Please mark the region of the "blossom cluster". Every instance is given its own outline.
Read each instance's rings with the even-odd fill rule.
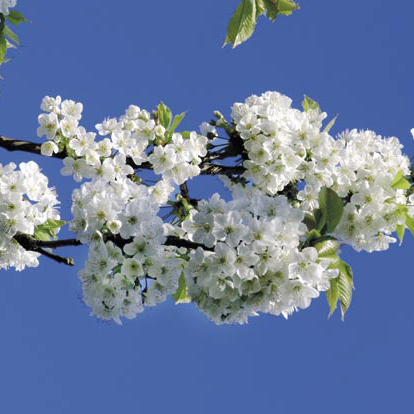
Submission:
[[[39,137],[46,136],[49,141],[44,142],[41,147],[42,154],[49,156],[65,149],[69,156],[64,159],[64,167],[61,171],[63,175],[73,175],[74,179],[79,182],[84,178],[93,178],[97,176],[114,177],[120,169],[124,172],[127,158],[132,161],[135,167],[139,166],[148,161],[155,174],[160,174],[165,183],[181,184],[200,173],[201,157],[206,155],[207,138],[191,131],[185,139],[182,134],[167,130],[164,126],[155,122],[149,112],[131,104],[120,118],[109,118],[96,125],[99,135],[106,138],[96,142],[96,132],[86,132],[85,128],[79,125],[83,108],[83,104],[68,100],[62,101],[59,96],[55,98],[48,97],[44,98],[40,108],[46,112],[39,115],[38,120],[40,125],[37,131]],[[112,157],[117,154],[116,162]],[[131,175],[133,170],[129,167]]]
[[[406,187],[395,185],[396,178],[410,175],[410,164],[397,138],[383,138],[371,131],[346,131],[334,138],[329,133],[330,124],[322,130],[322,122],[327,116],[315,105],[302,111],[291,107],[291,99],[276,92],[267,92],[260,96],[251,96],[243,103],[233,104],[231,125],[242,143],[243,172],[230,178],[222,178],[232,195],[231,201],[224,201],[217,193],[207,200],[187,200],[184,210],[174,207],[171,212],[177,216],[174,224],[162,223],[160,207],[177,206],[170,198],[176,187],[200,173],[206,159],[208,138],[218,137],[216,129],[225,122],[200,125],[202,136],[194,132],[178,134],[156,115],[131,104],[120,118],[109,118],[96,125],[100,140],[95,132],[87,132],[80,124],[83,104],[59,98],[45,97],[40,108],[46,113],[39,115],[38,135],[48,137],[40,148],[44,155],[65,151],[67,155],[61,173],[84,183],[72,193],[72,220],[69,227],[81,242],[89,245],[88,260],[80,273],[85,301],[98,317],[120,323],[122,317],[133,318],[147,306],[157,305],[172,294],[185,291],[189,298],[216,323],[243,323],[260,312],[288,316],[296,310],[307,308],[313,299],[331,288],[331,283],[341,272],[334,262],[340,259],[337,251],[331,256],[321,254],[317,242],[313,243],[305,217],[317,217],[322,207],[319,195],[323,189],[331,191],[341,205],[337,226],[327,234],[315,232],[312,237],[327,237],[358,250],[385,250],[394,239],[391,234],[405,225],[406,214],[414,215],[413,200]],[[142,184],[139,170],[150,169],[161,178],[150,186]],[[181,241],[175,245],[172,239]]]
[[[243,103],[233,104],[232,118],[243,141],[249,158],[243,162],[246,169],[244,176],[263,192],[274,195],[291,185],[299,189],[297,198],[303,211],[311,212],[318,208],[318,195],[322,187],[332,188],[346,203],[345,210],[340,224],[336,230],[337,237],[357,250],[373,251],[387,249],[389,243],[397,241],[388,235],[396,231],[397,225],[404,224],[404,219],[399,212],[399,205],[408,203],[404,190],[392,188],[393,180],[400,170],[404,176],[409,174],[409,158],[401,153],[402,146],[397,138],[383,138],[371,131],[347,131],[339,135],[338,139],[334,139],[327,130],[321,130],[322,121],[327,115],[316,109],[302,111],[291,107],[291,99],[276,92],[267,92],[260,96],[251,96]]]
[[[74,217],[70,224],[70,229],[76,233],[79,240],[90,245],[88,260],[79,275],[82,282],[85,303],[92,307],[93,314],[104,319],[112,319],[121,324],[121,317],[132,318],[142,311],[144,305],[151,306],[163,301],[176,291],[182,268],[182,261],[176,253],[164,245],[166,238],[163,222],[157,214],[160,206],[152,194],[156,188],[149,189],[145,186],[136,183],[124,176],[108,180],[102,177],[83,184],[80,189],[73,190],[72,213]]]
[[[19,233],[34,235],[36,227],[43,224],[49,219],[59,219],[59,214],[56,208],[58,202],[54,188],[48,188],[48,178],[41,173],[37,164],[32,161],[20,163],[18,171],[16,164],[10,163],[4,166],[0,163],[0,268],[14,267],[17,271],[23,270],[26,266],[33,267],[37,266],[39,254],[31,251],[27,251],[13,238]]]
[[[182,226],[190,240],[215,249],[207,250],[200,248],[190,254],[186,275],[190,296],[205,313],[216,323],[245,323],[248,317],[257,315],[259,311],[276,315],[282,314],[286,317],[299,308],[303,309],[309,306],[312,299],[319,296],[319,292],[329,290],[330,280],[338,275],[338,269],[329,269],[330,259],[318,258],[318,250],[314,247],[301,248],[301,241],[307,232],[307,228],[303,223],[304,214],[300,209],[292,207],[285,196],[270,197],[263,194],[256,189],[245,189],[237,184],[233,189],[233,200],[227,203],[216,194],[211,197],[209,201],[200,201],[197,210],[192,210],[190,218],[183,222]]]
[[[348,198],[339,224],[335,231],[336,236],[345,243],[350,244],[356,251],[365,250],[369,252],[388,249],[389,244],[397,240],[389,235],[396,231],[398,225],[405,226],[405,216],[400,214],[400,206],[412,205],[412,204],[404,189],[394,189],[392,183],[399,170],[404,175],[409,175],[409,158],[401,153],[402,146],[397,138],[393,137],[385,139],[371,131],[358,131],[354,129],[341,134],[336,142],[341,149],[332,175],[334,181],[332,187],[340,196]],[[411,206],[409,210],[413,212]]]
[[[72,220],[69,227],[81,242],[89,245],[89,256],[84,268],[79,275],[83,284],[84,300],[92,309],[92,313],[104,319],[113,319],[120,324],[122,317],[131,318],[143,310],[144,304],[150,306],[165,300],[168,295],[175,292],[182,269],[182,260],[172,248],[164,246],[166,238],[163,222],[158,214],[160,204],[166,203],[176,184],[182,183],[200,172],[198,165],[206,152],[207,138],[192,132],[185,140],[180,133],[172,133],[169,138],[166,128],[151,119],[149,112],[131,104],[120,119],[110,118],[96,125],[99,134],[105,138],[95,142],[96,134],[85,130],[79,123],[83,107],[81,103],[55,98],[45,97],[40,108],[47,112],[39,115],[38,135],[50,139],[41,145],[43,155],[51,155],[55,152],[66,150],[69,156],[64,159],[63,175],[71,175],[79,183],[85,178],[91,179],[72,192]],[[154,172],[163,176],[154,186],[142,185],[128,159],[132,161],[135,168],[149,161]]]

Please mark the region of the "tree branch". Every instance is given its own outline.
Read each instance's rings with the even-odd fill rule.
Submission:
[[[57,262],[72,266],[75,264],[73,258],[68,258],[56,255],[43,249],[45,248],[53,248],[84,245],[83,243],[76,239],[70,239],[46,241],[37,240],[32,236],[17,232],[14,238],[25,250],[37,252]],[[175,236],[168,236],[164,246],[174,246],[178,248],[184,247],[190,249],[196,249],[200,247],[204,250],[211,251],[215,250],[202,244],[179,238]],[[104,241],[112,241],[117,246],[122,249],[127,244],[133,242],[133,238],[126,240],[117,235],[113,235]]]
[[[164,244],[166,246],[174,246],[178,248],[182,247],[190,249],[196,249],[200,247],[205,250],[210,251],[214,251],[214,249],[206,246],[202,244],[179,238],[175,236],[167,236],[167,239]],[[133,242],[133,236],[129,239],[124,239],[118,235],[112,235],[105,241],[111,241],[117,246],[122,249],[125,245]]]
[[[232,148],[230,148],[218,153],[207,154],[203,159],[200,165],[201,171],[200,175],[214,175],[221,174],[229,176],[243,174],[245,168],[241,166],[227,166],[210,163],[210,161],[216,160],[220,160],[237,155]],[[0,148],[3,148],[9,151],[22,151],[31,153],[41,155],[40,144],[29,141],[25,141],[7,137],[0,135]],[[128,157],[127,156],[126,163],[135,169],[145,169],[152,170],[152,166],[149,162],[145,162],[138,166],[133,162],[132,158]],[[65,159],[68,155],[66,151],[52,154],[50,157],[60,159]]]
[[[68,258],[63,257],[58,255],[53,254],[39,247],[35,250],[33,250],[59,263],[65,264],[70,266],[74,266],[74,262],[73,258],[68,257]]]
[[[66,258],[49,252],[43,249],[45,248],[54,248],[66,246],[72,246],[81,245],[82,243],[75,239],[62,240],[48,241],[43,241],[37,240],[33,237],[19,232],[13,237],[25,250],[32,251],[39,253],[57,262],[72,266],[74,265],[74,260],[71,258]]]
[[[12,138],[10,138],[0,135],[0,147],[5,149],[9,151],[22,151],[36,154],[41,155],[41,145],[37,143],[33,142],[20,140]],[[67,155],[66,150],[58,153],[53,154],[51,157],[60,159],[64,159]]]

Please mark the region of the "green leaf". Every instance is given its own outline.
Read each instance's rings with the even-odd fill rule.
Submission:
[[[326,224],[325,231],[321,231],[323,234],[328,233],[332,233],[336,227],[340,220],[342,215],[343,209],[343,204],[342,200],[336,193],[336,192],[329,188],[323,187],[319,193],[319,205],[322,211],[326,216]]]
[[[396,230],[400,243],[400,245],[402,244],[405,231],[406,226],[404,225],[406,224],[398,224]]]
[[[14,25],[17,25],[21,23],[28,22],[28,20],[19,12],[15,10],[10,10],[9,14],[6,16],[5,17],[8,21]]]
[[[267,17],[273,22],[276,18],[278,14],[287,15],[291,15],[293,10],[299,9],[299,5],[291,0],[264,0],[267,10]]]
[[[340,302],[341,312],[341,319],[344,320],[345,314],[347,311],[351,303],[352,295],[352,288],[348,281],[342,272],[340,274],[338,282],[338,286]]]
[[[34,231],[34,235],[35,239],[44,241],[48,241],[53,238],[53,239],[56,238],[56,230],[63,226],[66,222],[61,220],[49,219],[47,221],[42,224],[36,226]]]
[[[413,235],[414,235],[414,218],[410,216],[406,213],[405,218],[405,224],[406,226]]]
[[[176,291],[172,296],[176,304],[183,303],[187,303],[191,302],[191,298],[188,296],[187,287],[184,275],[182,272],[179,279],[179,285]]]
[[[339,244],[337,240],[333,239],[329,239],[329,240],[322,241],[317,243],[313,246],[317,249],[319,258],[332,258],[337,257],[338,250],[339,248]]]
[[[278,3],[278,13],[284,15],[291,15],[293,11],[299,9],[299,5],[293,1],[291,0],[279,0]]]
[[[391,184],[392,187],[399,182],[402,177],[403,179],[403,170],[399,170],[396,174]]]
[[[391,186],[394,189],[401,189],[408,190],[411,186],[409,182],[405,177],[401,177],[396,183],[395,181],[394,183],[395,179],[394,180]]]
[[[172,123],[169,129],[170,133],[173,133],[180,123],[185,116],[186,114],[186,112],[182,112],[181,114],[177,115],[175,115]]]
[[[320,208],[314,210],[314,214],[316,222],[316,229],[320,232],[322,231],[326,223],[326,212]]]
[[[326,296],[328,304],[330,308],[329,314],[328,315],[328,319],[330,318],[335,310],[339,299],[338,278],[334,278],[336,279],[330,279],[330,287],[326,292]]]
[[[327,132],[328,133],[332,127],[333,127],[335,123],[337,118],[338,118],[338,114],[336,114],[334,118],[326,125],[323,131],[323,132]]]
[[[4,57],[6,53],[7,49],[7,43],[5,38],[4,31],[0,33],[0,64],[4,61]]]
[[[162,102],[157,106],[157,113],[159,122],[164,128],[168,129],[171,123],[172,117],[172,113],[170,109]]]
[[[5,26],[4,29],[4,34],[14,42],[19,45],[19,37],[7,26]]]
[[[330,307],[330,312],[328,317],[331,316],[336,307],[337,301],[340,300],[341,313],[341,317],[344,321],[344,316],[350,305],[352,297],[353,283],[353,273],[351,267],[345,262],[339,259],[339,260],[331,264],[330,268],[337,268],[339,272],[338,277],[330,280],[330,288],[327,292],[327,297],[328,303]]]
[[[304,218],[303,221],[303,222],[307,227],[309,231],[316,228],[317,224],[316,225],[316,220],[314,216],[308,213],[306,213]]]
[[[255,0],[256,2],[256,10],[257,16],[259,16],[265,13],[266,9],[265,2],[265,0]]]
[[[408,180],[403,176],[403,170],[399,170],[395,176],[391,184],[391,187],[394,189],[402,189],[406,190],[410,188],[410,184]]]
[[[318,103],[309,97],[305,95],[304,94],[304,98],[302,102],[302,107],[304,111],[312,110],[316,110],[319,112],[321,112],[320,108]]]
[[[252,35],[255,28],[256,23],[257,19],[256,8],[256,2],[251,0],[242,0],[229,22],[227,29],[227,32],[223,47],[229,43],[232,44],[233,49],[248,39]]]

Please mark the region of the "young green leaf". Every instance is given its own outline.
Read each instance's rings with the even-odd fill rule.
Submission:
[[[340,275],[338,279],[338,286],[340,302],[341,310],[341,319],[344,320],[345,314],[349,307],[351,302],[352,296],[352,288],[344,274],[345,273],[340,272]]]
[[[284,15],[291,15],[293,11],[299,9],[299,5],[293,1],[291,0],[279,0],[278,3],[278,13]]]
[[[273,22],[276,18],[278,14],[287,15],[291,15],[293,10],[299,9],[299,5],[291,0],[264,0],[267,10],[267,17]]]
[[[403,179],[403,170],[399,170],[396,174],[391,184],[392,187],[399,182],[402,177]]]
[[[168,129],[171,123],[172,117],[172,113],[170,109],[162,102],[157,106],[157,113],[158,119],[160,123],[164,128]]]
[[[180,123],[185,116],[186,114],[186,112],[182,112],[181,114],[177,115],[175,115],[172,123],[169,129],[170,133],[173,133]]]
[[[306,241],[309,243],[318,239],[321,237],[321,233],[316,229],[313,229],[308,232]]]
[[[395,176],[391,184],[391,187],[394,189],[402,189],[406,190],[410,188],[411,186],[409,182],[403,175],[403,171],[401,170],[399,170]]]
[[[305,95],[304,94],[304,98],[302,102],[302,107],[304,111],[312,110],[316,110],[319,112],[321,112],[320,108],[318,103],[309,97]]]
[[[409,182],[405,177],[401,177],[398,181],[395,182],[395,178],[391,186],[394,189],[401,189],[408,190],[411,186]]]
[[[406,226],[412,234],[413,236],[414,234],[414,218],[409,215],[406,212],[405,219],[405,224]]]
[[[9,14],[6,16],[5,17],[8,21],[14,25],[17,25],[21,23],[28,22],[28,20],[19,12],[15,10],[10,10]]]
[[[323,132],[327,132],[328,133],[332,127],[333,127],[335,123],[337,118],[338,118],[338,114],[336,114],[332,120],[326,125],[323,131]]]
[[[56,238],[56,234],[57,232],[56,230],[63,226],[66,222],[65,221],[52,219],[48,219],[47,221],[35,227],[34,234],[35,239],[44,241],[48,241],[53,238],[53,239]]]
[[[223,47],[229,43],[232,44],[233,49],[248,39],[253,33],[257,21],[256,4],[255,0],[242,0],[229,22],[227,29],[227,32]]]
[[[188,296],[187,287],[184,275],[182,272],[179,279],[179,285],[176,291],[172,296],[176,304],[185,303],[190,303],[192,299]]]
[[[326,296],[327,300],[330,310],[328,315],[328,319],[331,317],[335,310],[339,299],[338,278],[334,278],[336,279],[330,279],[330,287],[326,292]]]
[[[343,204],[342,200],[336,193],[336,192],[329,188],[323,187],[319,193],[319,205],[321,210],[326,216],[326,225],[325,230],[322,234],[328,233],[332,233],[336,227],[340,220],[342,215],[343,209]]]
[[[333,258],[337,257],[339,246],[338,240],[330,239],[328,240],[322,241],[317,243],[313,246],[317,249],[319,258]]]
[[[15,43],[19,45],[19,39],[17,35],[7,26],[5,26],[4,29],[4,34],[9,38]]]
[[[0,33],[0,64],[4,61],[4,57],[7,50],[7,40],[6,42],[4,31]]]
[[[402,244],[405,231],[406,226],[404,225],[406,224],[398,224],[396,229],[397,235],[399,239],[400,243],[399,242],[400,246]]]
[[[256,12],[257,16],[259,16],[265,13],[266,9],[265,2],[265,0],[255,0],[256,2]]]
[[[330,312],[328,317],[331,316],[336,307],[336,304],[338,300],[340,301],[341,313],[341,317],[344,321],[344,316],[350,305],[352,297],[353,283],[353,275],[351,267],[345,262],[339,259],[331,264],[330,267],[334,269],[337,268],[339,272],[338,277],[330,280],[330,288],[327,292],[327,297],[328,303],[330,307]]]

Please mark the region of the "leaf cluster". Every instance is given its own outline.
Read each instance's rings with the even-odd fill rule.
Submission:
[[[294,10],[299,9],[299,5],[292,0],[242,0],[230,20],[227,28],[227,32],[223,46],[230,44],[234,48],[248,39],[253,33],[259,16],[266,15],[273,23],[278,15],[290,15]]]

